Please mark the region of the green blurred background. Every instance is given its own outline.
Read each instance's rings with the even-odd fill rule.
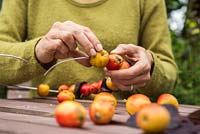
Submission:
[[[200,0],[164,0],[166,1],[168,17],[169,26],[171,33],[172,41],[172,45],[176,61],[178,65],[179,69],[179,78],[177,83],[176,88],[173,94],[177,97],[178,97],[179,102],[185,104],[191,104],[200,105],[200,50]],[[1,4],[2,0],[0,0],[0,6],[1,8]]]

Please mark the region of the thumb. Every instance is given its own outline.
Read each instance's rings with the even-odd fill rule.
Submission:
[[[135,46],[131,44],[121,44],[119,45],[115,48],[115,49],[110,52],[111,53],[113,53],[121,55],[133,55],[136,51]]]

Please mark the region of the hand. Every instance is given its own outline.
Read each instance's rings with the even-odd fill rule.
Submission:
[[[144,87],[146,84],[150,79],[150,71],[153,63],[153,59],[151,54],[143,48],[142,47],[131,44],[122,44],[112,51],[111,52],[111,53],[115,53],[121,55],[125,55],[125,56],[130,62],[134,63],[134,65],[127,69],[117,70],[111,70],[113,71],[105,70],[106,77],[107,76],[111,77],[112,82],[121,90],[123,91],[127,91],[139,88],[140,87]]]
[[[60,22],[56,22],[52,27],[48,33],[40,40],[36,46],[35,51],[36,56],[38,60],[42,63],[48,63],[52,61],[54,60],[52,59],[62,59],[70,57],[91,56],[92,56],[96,55],[96,51],[100,51],[103,49],[100,43],[100,42],[92,31],[88,28],[75,23],[70,21],[67,21],[62,23]],[[80,51],[77,51],[77,43],[81,45],[84,49],[86,52],[86,54]],[[86,66],[90,66],[89,61],[89,60],[80,61],[78,60],[80,63]]]

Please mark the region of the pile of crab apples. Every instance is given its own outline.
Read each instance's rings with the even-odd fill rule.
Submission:
[[[112,82],[111,78],[108,77],[103,80],[98,80],[100,81],[91,83],[84,82],[77,84],[79,85],[74,84],[69,86],[63,84],[58,87],[58,92],[57,99],[59,103],[55,111],[55,118],[60,126],[69,127],[82,127],[86,119],[86,115],[87,111],[84,106],[80,102],[75,102],[75,98],[89,97],[92,94],[96,94],[93,101],[89,106],[88,110],[90,119],[96,124],[106,124],[110,123],[115,112],[117,104],[117,100],[110,92],[118,90],[118,89]],[[129,115],[136,115],[136,123],[138,127],[142,129],[146,132],[159,132],[163,131],[167,129],[170,123],[171,117],[169,112],[162,104],[170,104],[178,109],[179,104],[175,96],[171,94],[166,93],[158,96],[157,102],[153,103],[149,98],[143,94],[134,94],[127,99],[125,108]],[[124,60],[122,56],[115,54],[110,54],[104,50],[97,53],[97,55],[93,57],[90,57],[90,64],[95,67],[101,68],[105,67],[109,70],[127,69],[131,67],[129,63],[125,60]],[[38,95],[43,96],[48,96],[50,88],[47,84],[40,84],[38,87]]]
[[[175,96],[172,96],[174,95],[168,93],[164,93],[159,96],[156,103],[152,103],[150,99],[146,96],[143,94],[135,94],[129,97],[126,102],[126,111],[131,115],[135,115],[136,117],[136,122],[137,126],[146,132],[151,132],[155,133],[164,131],[165,130],[169,127],[171,119],[170,112],[167,108],[163,106],[163,104],[167,104],[173,106],[178,110],[179,103]]]
[[[55,117],[57,122],[60,126],[67,127],[82,127],[86,119],[86,110],[84,106],[81,103],[73,101],[74,100],[65,100],[58,104],[55,111]],[[114,115],[117,102],[116,98],[110,93],[104,92],[102,92],[95,96],[94,100],[90,105],[88,109],[89,113],[89,116],[91,120],[92,121],[96,124],[108,124],[112,119],[113,115]]]

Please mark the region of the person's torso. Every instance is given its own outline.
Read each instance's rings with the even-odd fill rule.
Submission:
[[[64,22],[69,20],[81,25],[89,27],[95,34],[98,38],[102,44],[105,50],[110,51],[120,44],[133,44],[137,45],[138,41],[140,28],[141,10],[141,4],[140,0],[105,0],[101,3],[88,5],[80,5],[69,0],[29,0],[27,13],[28,17],[27,21],[28,35],[28,39],[32,39],[39,36],[45,35],[56,21]],[[42,79],[44,83],[49,83],[52,87],[56,87],[59,85],[64,83],[69,85],[75,83],[83,81],[90,82],[98,81],[103,78],[103,73],[102,69],[94,68],[92,67],[88,68],[81,65],[74,61],[73,61],[59,65],[49,73],[46,77]],[[42,82],[41,81],[34,80],[36,85]]]

